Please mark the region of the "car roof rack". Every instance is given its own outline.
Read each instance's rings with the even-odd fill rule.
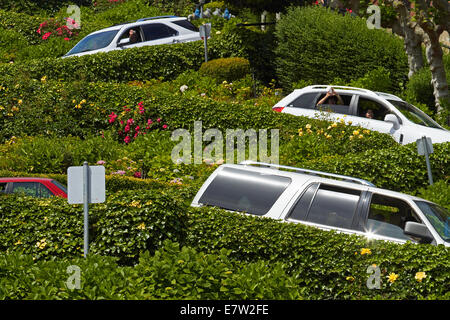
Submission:
[[[136,22],[140,22],[142,21],[158,19],[169,18],[178,18],[178,16],[172,15],[167,15],[163,16],[159,16],[143,18],[136,20]]]
[[[343,179],[344,181],[366,185],[372,187],[376,187],[374,184],[366,180],[344,175],[335,174],[324,172],[306,169],[288,166],[267,163],[254,161],[250,160],[247,160],[240,163],[242,165],[251,165],[266,166],[271,168],[284,169],[292,170],[301,173],[317,176],[323,176],[327,177]]]
[[[330,85],[310,85],[312,86],[308,86],[308,88],[313,89],[320,89],[324,88],[331,87],[334,89],[344,89],[355,90],[374,95],[374,92],[370,90],[362,88],[352,87],[348,86]]]

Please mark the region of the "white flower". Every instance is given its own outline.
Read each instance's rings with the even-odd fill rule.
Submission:
[[[183,85],[180,87],[180,91],[183,92],[188,89],[188,86],[187,85]]]

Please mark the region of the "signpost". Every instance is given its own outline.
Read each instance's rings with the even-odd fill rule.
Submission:
[[[104,166],[89,166],[87,162],[84,162],[83,166],[69,167],[67,171],[68,181],[68,204],[83,204],[84,210],[84,257],[86,257],[88,253],[89,247],[88,225],[89,219],[89,203],[103,203],[105,200],[105,170]]]
[[[430,163],[429,158],[429,154],[433,153],[433,147],[431,139],[427,137],[423,136],[423,137],[417,140],[417,148],[419,155],[425,155],[426,162],[428,174],[429,182],[430,185],[433,185],[433,181]]]
[[[210,36],[211,28],[211,23],[207,23],[205,24],[204,24],[199,27],[200,37],[204,40],[205,58],[205,62],[209,61],[208,60],[207,51],[207,38],[211,37]]]

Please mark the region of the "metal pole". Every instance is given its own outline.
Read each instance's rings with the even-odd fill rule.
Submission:
[[[205,31],[204,41],[205,57],[205,62],[208,62],[207,45],[207,36]],[[206,31],[206,26],[205,29]]]
[[[422,139],[424,146],[425,156],[427,168],[428,176],[429,180],[429,184],[432,185],[433,185],[433,181],[431,169],[429,158],[429,154],[430,150],[429,150],[428,146],[425,135]]]
[[[83,193],[84,215],[84,256],[86,259],[88,252],[89,248],[88,227],[89,196],[89,167],[88,162],[85,161],[83,164]]]

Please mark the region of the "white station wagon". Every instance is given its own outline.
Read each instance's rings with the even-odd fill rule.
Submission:
[[[404,101],[395,95],[358,88],[342,86],[331,86],[341,98],[340,104],[327,104],[327,102],[319,104],[326,95],[330,87],[323,85],[314,85],[295,90],[277,103],[271,108],[275,111],[318,119],[326,119],[332,121],[344,119],[347,124],[358,126],[371,130],[389,134],[400,144],[409,144],[424,136],[431,138],[432,143],[441,143],[450,141],[450,132],[442,127],[427,115],[416,107]],[[371,118],[366,117],[369,111]]]
[[[135,21],[117,25],[94,32],[86,36],[79,42],[63,57],[78,56],[128,48],[185,42],[201,40],[199,29],[195,26],[184,17],[168,16],[159,16],[140,19]],[[130,38],[130,30],[134,35]]]
[[[224,164],[217,168],[204,183],[191,203],[192,207],[209,206],[219,207],[231,211],[272,218],[286,222],[300,223],[326,230],[335,230],[339,232],[364,236],[370,239],[384,240],[400,243],[410,242],[450,246],[450,212],[441,206],[426,200],[401,193],[375,187],[372,183],[357,178],[286,166],[249,161],[245,161],[240,164]]]

